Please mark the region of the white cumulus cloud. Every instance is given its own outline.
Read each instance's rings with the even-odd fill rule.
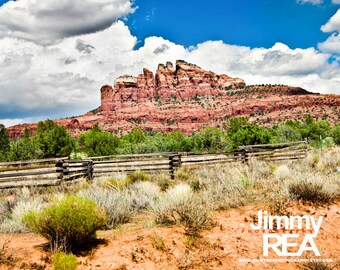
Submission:
[[[32,41],[44,45],[51,44],[63,38],[102,30],[108,27],[119,18],[133,12],[132,2],[128,0],[74,0],[70,1],[64,0],[59,1],[51,0],[20,0],[18,1],[10,1],[1,6],[0,11],[0,37],[10,36]]]
[[[188,54],[187,59],[205,68],[210,69],[219,73],[226,73],[232,76],[237,76],[245,79],[247,84],[270,83],[286,84],[303,87],[312,92],[331,93],[340,93],[340,69],[337,63],[328,64],[329,55],[321,52],[313,48],[303,49],[291,49],[283,43],[277,43],[271,48],[253,48],[229,45],[219,41],[209,41],[199,45]]]
[[[340,30],[340,8],[329,20],[326,24],[321,27],[322,32],[328,32],[332,33],[330,37],[325,41],[321,43],[318,44],[318,47],[321,51],[330,53],[339,54],[340,54],[340,38],[339,34]]]
[[[323,42],[318,44],[319,49],[325,52],[334,53],[340,54],[340,35],[337,33],[333,33],[327,40]]]
[[[321,30],[324,32],[333,32],[335,31],[340,32],[340,8],[329,20],[326,24],[321,27]]]

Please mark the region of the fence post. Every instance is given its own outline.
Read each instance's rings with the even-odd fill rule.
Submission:
[[[58,160],[55,165],[56,169],[56,172],[60,174],[58,177],[61,181],[62,182],[64,177],[62,176],[64,175],[63,172],[63,164],[64,160]]]
[[[181,167],[182,162],[181,159],[181,154],[176,154],[178,155],[174,155],[173,160],[173,164],[174,168],[178,168]]]
[[[247,163],[248,165],[248,153],[246,149],[244,147],[241,152],[242,152],[242,163]]]
[[[93,164],[93,160],[89,160],[87,164],[87,180],[89,181],[93,179],[93,170],[94,172]]]
[[[174,179],[174,168],[173,163],[174,163],[173,161],[174,157],[173,155],[169,155],[169,172],[171,179]]]
[[[175,176],[174,175],[175,169],[181,167],[182,162],[181,159],[181,154],[175,154],[173,155],[169,155],[169,167],[170,175],[171,179],[174,179]]]

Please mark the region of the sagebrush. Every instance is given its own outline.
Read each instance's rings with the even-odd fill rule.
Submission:
[[[54,245],[59,246],[63,246],[68,250],[73,250],[82,244],[94,238],[97,230],[102,229],[106,222],[106,216],[104,211],[97,206],[97,204],[90,199],[76,196],[68,196],[60,201],[39,211],[31,211],[22,219],[28,228],[44,237]]]

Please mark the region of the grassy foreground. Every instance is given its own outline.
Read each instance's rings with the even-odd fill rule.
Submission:
[[[319,150],[310,150],[305,160],[263,163],[253,159],[248,165],[236,163],[193,168],[184,167],[177,171],[175,179],[171,180],[168,175],[162,174],[149,175],[139,171],[130,175],[118,174],[97,178],[91,183],[84,181],[69,186],[45,189],[23,189],[2,191],[0,202],[0,229],[3,235],[33,231],[39,233],[49,241],[48,250],[53,254],[72,252],[78,254],[80,247],[71,244],[75,240],[93,243],[96,238],[95,230],[110,232],[116,232],[124,228],[122,224],[143,224],[148,227],[163,228],[183,228],[183,237],[187,248],[203,248],[206,232],[217,226],[216,215],[230,209],[249,205],[269,210],[272,215],[291,215],[291,206],[297,204],[319,208],[331,205],[339,201],[340,191],[340,146]],[[166,252],[168,249],[163,236],[155,235],[150,238],[153,247],[160,252]],[[79,216],[73,215],[84,222],[67,230],[64,229],[74,221],[70,215],[66,221],[63,216],[70,211],[66,208],[75,209],[76,205]],[[87,207],[83,209],[77,201],[83,198],[93,203],[94,214],[88,213],[81,217],[81,211],[89,211]],[[0,256],[0,266],[11,262],[6,255],[6,244],[3,240]],[[96,224],[91,234],[91,239],[79,239],[84,228],[88,228],[92,224]],[[52,224],[56,224],[53,236],[50,230]],[[45,212],[50,213],[52,208],[54,215],[42,216]],[[100,223],[95,220],[100,212]],[[304,268],[308,269],[332,269],[330,268]],[[47,217],[50,224],[45,228]],[[65,201],[73,201],[65,206]],[[57,205],[62,205],[64,209],[59,209]],[[35,215],[40,218],[33,221]],[[63,228],[59,228],[58,224],[63,224]],[[303,267],[313,267],[304,264]],[[194,268],[189,265],[186,269]],[[169,269],[181,268],[177,266]],[[58,263],[62,265],[59,258]]]

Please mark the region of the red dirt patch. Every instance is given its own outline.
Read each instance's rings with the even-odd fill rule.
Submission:
[[[239,259],[249,259],[264,258],[262,252],[262,234],[248,233],[249,226],[260,207],[256,206],[246,206],[231,210],[215,212],[213,218],[216,223],[214,227],[202,233],[202,238],[190,238],[184,234],[184,228],[176,226],[170,227],[156,227],[151,222],[138,220],[134,223],[124,225],[117,229],[109,231],[102,231],[98,233],[98,237],[106,240],[105,244],[100,244],[90,252],[78,256],[79,269],[170,269],[296,269],[300,269],[301,263],[272,262],[262,263],[239,263]],[[45,240],[37,235],[28,234],[0,234],[0,247],[5,240],[9,241],[4,254],[0,255],[0,269],[52,269],[51,262],[51,253],[44,251]],[[294,215],[311,215],[316,217],[325,216],[320,231],[315,242],[323,258],[331,258],[334,262],[340,260],[340,248],[339,244],[340,234],[338,229],[340,224],[340,202],[329,206],[318,207],[296,204],[288,210]],[[305,252],[301,258],[306,258],[313,252]],[[270,253],[268,258],[283,258]]]

